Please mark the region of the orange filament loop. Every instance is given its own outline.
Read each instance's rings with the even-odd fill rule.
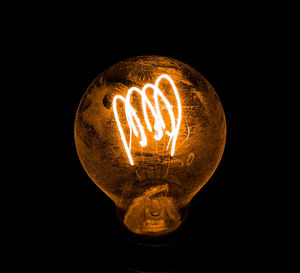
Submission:
[[[143,147],[147,146],[147,138],[143,127],[138,116],[137,117],[136,110],[130,105],[131,95],[134,91],[141,95],[143,114],[148,131],[152,132],[152,127],[150,124],[147,111],[147,107],[148,107],[155,121],[154,124],[154,129],[157,133],[153,136],[156,141],[160,140],[164,134],[164,130],[166,127],[165,123],[161,114],[158,96],[163,101],[170,117],[171,123],[171,132],[166,130],[165,130],[165,134],[169,136],[169,141],[166,149],[167,151],[171,142],[171,156],[174,156],[176,142],[179,131],[181,121],[182,113],[180,98],[176,87],[171,77],[165,74],[161,74],[157,79],[154,85],[149,83],[145,84],[141,91],[138,87],[133,87],[128,90],[126,98],[120,95],[116,95],[113,99],[113,111],[124,147],[131,165],[134,165],[131,153],[131,145],[132,131],[137,138],[140,134],[140,145]],[[159,84],[162,79],[168,80],[172,87],[176,98],[178,112],[176,121],[174,116],[173,107],[159,88]],[[127,122],[130,130],[130,140],[128,145],[123,129],[120,122],[117,107],[117,100],[119,99],[124,103]],[[145,92],[147,88],[152,88],[153,90],[154,106],[150,101]]]

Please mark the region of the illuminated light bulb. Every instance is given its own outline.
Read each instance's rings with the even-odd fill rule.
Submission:
[[[164,235],[176,230],[184,220],[190,201],[212,175],[220,162],[224,150],[226,135],[226,123],[223,108],[214,89],[201,74],[186,64],[170,58],[158,56],[142,56],[128,59],[112,66],[99,75],[88,88],[80,102],[75,119],[75,142],[80,161],[89,176],[115,203],[122,222],[131,231],[137,234],[152,236]]]

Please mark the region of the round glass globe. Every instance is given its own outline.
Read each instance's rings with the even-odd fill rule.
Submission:
[[[214,89],[202,75],[188,65],[174,59],[160,56],[139,56],[122,61],[107,69],[96,78],[84,93],[77,111],[75,122],[75,143],[80,160],[85,170],[94,183],[115,202],[121,221],[128,229],[137,234],[156,236],[167,234],[178,228],[185,217],[188,205],[193,197],[210,178],[219,164],[224,150],[226,135],[226,122],[222,105]]]

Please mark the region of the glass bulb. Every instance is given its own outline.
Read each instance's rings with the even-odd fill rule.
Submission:
[[[189,203],[193,197],[209,179],[219,164],[225,146],[226,124],[223,108],[214,89],[202,75],[186,64],[170,58],[158,56],[139,56],[122,61],[107,69],[96,78],[84,93],[77,111],[75,122],[75,140],[77,152],[84,169],[96,185],[114,201],[121,220],[128,229],[136,234],[158,236],[172,232],[179,227],[185,217]]]

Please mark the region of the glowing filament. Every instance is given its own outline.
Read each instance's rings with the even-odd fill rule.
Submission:
[[[130,88],[127,93],[126,98],[120,95],[116,95],[113,99],[113,111],[124,147],[131,165],[134,165],[131,153],[131,145],[132,131],[136,137],[140,136],[140,145],[143,147],[147,146],[147,139],[144,128],[141,123],[140,120],[130,102],[132,93],[137,92],[141,97],[143,113],[144,118],[148,131],[152,132],[154,128],[157,133],[153,136],[156,141],[160,140],[164,134],[164,130],[166,127],[164,120],[161,114],[158,96],[163,101],[168,112],[171,122],[171,132],[166,130],[165,130],[165,134],[169,136],[169,141],[166,150],[168,150],[170,144],[172,141],[170,155],[174,156],[176,142],[180,126],[182,113],[180,98],[176,87],[171,77],[165,74],[161,74],[157,79],[154,85],[149,83],[145,84],[141,91],[138,87],[134,87]],[[159,84],[162,79],[168,80],[172,87],[176,98],[178,111],[177,116],[177,122],[175,119],[173,107],[159,88]],[[130,140],[128,145],[119,117],[117,109],[117,100],[119,99],[125,104],[125,113],[130,132]],[[153,94],[154,104],[153,106],[146,94],[146,89],[151,88],[154,90]],[[147,106],[148,107],[154,119],[154,127],[153,129],[148,118]]]

